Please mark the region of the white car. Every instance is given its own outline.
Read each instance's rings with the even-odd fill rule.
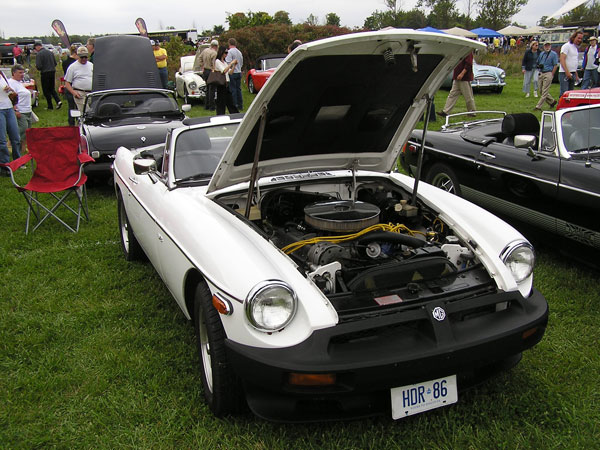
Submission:
[[[179,69],[175,76],[176,96],[183,98],[186,104],[190,104],[192,100],[203,100],[206,96],[206,84],[200,73],[193,70],[195,55],[181,57],[181,64]]]
[[[447,73],[469,52],[483,44],[453,36],[409,30],[394,30],[346,35],[305,44],[288,56],[257,96],[245,116],[192,119],[169,134],[165,144],[132,151],[120,147],[113,166],[122,246],[126,259],[149,258],[186,317],[195,324],[205,400],[216,415],[230,414],[247,404],[256,415],[275,421],[317,421],[386,413],[396,419],[454,403],[463,389],[519,362],[522,352],[542,340],[549,312],[546,300],[532,285],[534,257],[531,245],[515,229],[491,214],[465,200],[427,184],[414,188],[415,180],[393,171],[399,152]]]

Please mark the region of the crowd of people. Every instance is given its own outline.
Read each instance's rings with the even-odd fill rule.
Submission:
[[[533,96],[539,99],[533,109],[541,111],[545,103],[554,108],[558,102],[550,94],[551,83],[557,71],[560,84],[560,96],[580,83],[583,89],[600,86],[600,82],[597,37],[591,36],[583,58],[583,80],[579,79],[577,70],[579,49],[584,33],[577,30],[561,48],[559,54],[552,50],[550,41],[541,43],[534,39],[527,40],[511,37],[486,40],[491,50],[506,53],[523,45],[527,46],[522,59],[523,89],[526,98],[530,97],[533,88]],[[244,59],[235,39],[230,38],[226,47],[213,39],[206,48],[201,47],[197,50],[193,69],[199,71],[207,84],[205,108],[218,114],[235,113],[243,111],[243,98],[241,88],[242,70]],[[26,129],[32,126],[31,96],[21,83],[25,70],[21,64],[24,51],[14,55],[17,63],[12,69],[12,76],[10,80],[0,79],[0,163],[8,162],[7,134],[11,144],[13,158],[19,157]],[[70,111],[76,109],[82,112],[86,93],[91,91],[92,86],[95,39],[90,38],[84,46],[70,46],[69,55],[62,63],[65,85],[64,93],[68,104],[68,125],[75,125],[75,119],[71,117]],[[444,118],[450,113],[460,96],[464,96],[468,111],[477,111],[471,85],[473,78],[473,55],[469,54],[454,70],[452,87],[443,108],[438,114]],[[55,89],[56,59],[52,53],[38,42],[33,46],[36,54],[35,64],[40,74],[42,90],[49,110],[61,108],[62,102]],[[168,88],[167,52],[158,41],[151,40],[151,44],[159,73],[162,87]],[[13,105],[9,96],[10,92],[21,93],[18,103]],[[296,40],[286,48],[289,53],[302,43]],[[215,72],[223,75],[218,82],[218,77],[209,77]],[[28,61],[30,55],[24,54]]]

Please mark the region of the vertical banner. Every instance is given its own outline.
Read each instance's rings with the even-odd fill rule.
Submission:
[[[51,25],[52,27],[59,37],[63,46],[67,49],[70,47],[70,43],[69,38],[64,25],[60,20],[56,19],[54,20],[53,20]]]
[[[137,18],[135,22],[135,24],[141,36],[148,37],[147,28],[145,22],[143,18]]]

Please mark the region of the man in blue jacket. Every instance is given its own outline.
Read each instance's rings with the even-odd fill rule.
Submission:
[[[537,66],[540,72],[539,76],[539,80],[541,95],[539,100],[534,109],[537,110],[542,111],[542,107],[545,101],[552,108],[556,106],[557,102],[550,94],[550,89],[554,75],[558,67],[558,56],[551,48],[551,41],[545,41],[543,52],[540,53],[537,60]]]
[[[589,45],[584,54],[582,66],[584,73],[582,84],[582,89],[589,89],[598,86],[598,65],[596,62],[598,58],[598,54],[597,37],[591,36],[589,39]]]

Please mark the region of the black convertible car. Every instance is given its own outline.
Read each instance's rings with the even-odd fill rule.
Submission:
[[[597,254],[600,247],[600,116],[600,104],[581,107],[542,112],[541,125],[537,117],[529,113],[503,115],[499,118],[482,119],[486,114],[477,113],[476,118],[465,122],[455,121],[468,116],[461,114],[449,116],[441,131],[426,132],[421,177],[424,181],[468,199],[498,214],[561,238],[557,242],[567,243],[570,252],[587,260]],[[412,175],[417,174],[418,156],[422,140],[422,130],[414,130],[401,156],[402,166]]]
[[[184,111],[189,111],[191,105],[183,105],[181,111],[172,91],[161,89],[160,80],[149,39],[139,36],[107,36],[96,39],[94,58],[94,70],[92,92],[87,95],[85,106],[80,122],[82,141],[96,162],[87,166],[85,171],[89,175],[110,175],[110,169],[117,149],[122,146],[132,149],[164,142],[169,129],[181,126],[185,116]]]

